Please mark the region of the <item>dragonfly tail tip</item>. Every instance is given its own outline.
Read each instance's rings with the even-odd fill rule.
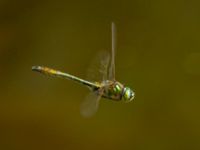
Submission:
[[[40,66],[32,66],[32,71],[38,71],[42,68]]]

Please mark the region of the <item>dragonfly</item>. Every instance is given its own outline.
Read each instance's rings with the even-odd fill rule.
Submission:
[[[113,21],[111,24],[111,39],[112,43],[111,50],[111,58],[108,52],[101,59],[101,73],[102,77],[101,81],[91,81],[85,80],[70,74],[66,73],[50,68],[42,66],[34,66],[33,65],[32,70],[49,76],[59,77],[74,81],[83,85],[89,88],[90,92],[81,105],[80,108],[81,115],[85,117],[90,117],[94,115],[97,111],[98,110],[99,102],[102,97],[106,99],[109,99],[115,101],[120,101],[129,102],[133,100],[135,96],[135,94],[131,88],[127,86],[126,86],[115,79],[115,59],[116,39],[116,27]]]

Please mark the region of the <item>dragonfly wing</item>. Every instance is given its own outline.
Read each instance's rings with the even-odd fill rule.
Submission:
[[[102,80],[104,81],[108,79],[108,69],[110,58],[110,57],[109,53],[105,52],[104,51],[104,56],[103,54],[102,58],[100,62],[101,62],[100,66],[101,65],[99,72],[100,70],[100,74],[102,74]]]
[[[112,39],[112,50],[111,59],[111,63],[109,71],[109,79],[111,80],[115,80],[115,56],[116,42],[116,28],[114,23],[112,22],[111,26],[112,32],[111,41]]]
[[[93,81],[97,81],[101,82],[103,79],[103,81],[108,79],[108,68],[110,60],[110,54],[106,51],[100,51],[97,55],[92,61],[87,72],[87,76],[86,79]]]
[[[101,95],[103,95],[96,92],[91,92],[86,98],[83,102],[80,107],[80,112],[83,117],[91,117],[97,112],[99,104],[99,102],[101,98]]]

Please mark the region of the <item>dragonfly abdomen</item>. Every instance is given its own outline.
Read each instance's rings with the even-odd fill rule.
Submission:
[[[57,76],[59,71],[46,67],[38,66],[33,66],[32,69],[34,71],[36,71],[46,75],[53,76]]]
[[[32,70],[35,71],[39,72],[45,75],[59,77],[75,81],[81,84],[85,85],[93,90],[96,90],[101,87],[100,86],[98,83],[94,83],[86,80],[84,80],[75,76],[71,75],[67,73],[64,73],[60,71],[52,69],[47,67],[39,66],[34,66],[33,65]]]

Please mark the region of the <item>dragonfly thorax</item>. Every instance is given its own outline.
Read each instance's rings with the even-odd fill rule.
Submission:
[[[123,95],[124,88],[123,84],[119,83],[121,82],[107,80],[105,81],[103,81],[102,84],[103,94],[102,96],[106,98],[118,101],[122,99],[122,95]]]
[[[111,99],[116,101],[120,101],[121,100],[125,102],[129,102],[133,100],[134,99],[134,95],[135,95],[133,91],[128,87],[125,87],[124,85],[117,81],[113,81],[107,80],[102,82],[102,88],[100,89],[104,89],[101,91],[103,91],[102,96],[106,98]]]

